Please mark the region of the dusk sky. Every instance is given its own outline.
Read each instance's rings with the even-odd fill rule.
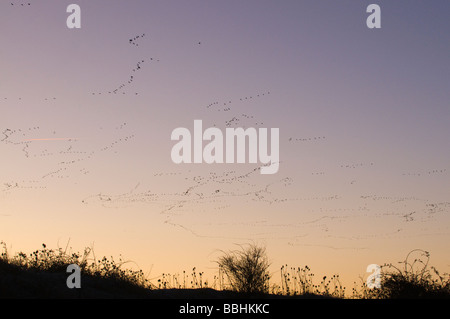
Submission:
[[[366,265],[400,261],[414,248],[431,252],[430,263],[443,272],[450,272],[450,144],[450,2],[446,0],[420,1],[307,1],[303,0],[279,1],[136,1],[114,0],[78,1],[9,0],[0,2],[0,237],[12,252],[31,252],[45,243],[51,248],[71,246],[75,252],[92,245],[97,256],[113,256],[133,260],[151,279],[163,273],[187,272],[194,267],[212,277],[216,273],[219,250],[235,249],[237,244],[254,242],[266,245],[275,282],[281,265],[309,266],[315,274],[339,274],[347,284],[366,274]],[[279,170],[274,174],[260,174],[261,163],[173,163],[171,131],[182,126],[194,134],[194,120],[202,120],[204,130],[213,126],[225,133],[227,128],[279,128]],[[368,29],[366,7],[373,2],[381,7],[381,28]],[[68,28],[66,8],[73,2],[81,7],[81,28]]]

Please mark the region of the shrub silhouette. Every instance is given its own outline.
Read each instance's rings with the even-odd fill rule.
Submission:
[[[444,298],[450,298],[450,278],[448,274],[441,275],[436,268],[428,266],[430,256],[429,252],[420,249],[416,249],[409,252],[404,261],[398,263],[404,266],[395,266],[392,264],[383,264],[381,274],[381,287],[377,289],[368,290],[366,286],[364,293],[364,298],[370,298],[393,299]],[[411,258],[413,254],[419,254],[419,256],[413,259]]]
[[[269,282],[270,276],[268,272],[269,264],[265,248],[254,244],[250,244],[245,247],[241,245],[241,250],[237,250],[226,252],[218,260],[219,267],[226,275],[233,290],[240,292],[253,294],[254,293],[267,293],[269,290]]]

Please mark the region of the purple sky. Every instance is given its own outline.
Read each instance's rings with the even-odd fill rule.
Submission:
[[[69,239],[75,250],[94,244],[98,255],[124,255],[154,275],[198,267],[214,274],[217,249],[232,249],[235,243],[255,241],[266,245],[276,274],[278,265],[309,266],[318,273],[340,273],[351,282],[364,273],[368,264],[401,261],[411,249],[419,248],[431,251],[431,263],[444,271],[449,271],[450,151],[448,140],[450,133],[450,41],[449,1],[75,1],[81,8],[81,30],[66,27],[68,1],[8,1],[0,2],[0,166],[0,237],[14,250],[32,251],[43,242],[50,246],[65,245]],[[192,130],[195,119],[201,119],[207,127],[280,128],[280,170],[274,175],[260,175],[255,164],[174,164],[171,159],[171,132],[179,126]],[[381,29],[366,28],[366,7],[372,2],[381,5]]]

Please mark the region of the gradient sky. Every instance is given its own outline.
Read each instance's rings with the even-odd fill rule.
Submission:
[[[276,282],[280,265],[309,266],[315,274],[340,274],[347,284],[357,280],[369,264],[401,261],[411,249],[421,248],[432,253],[430,262],[443,272],[449,272],[450,178],[450,40],[450,1],[438,1],[130,1],[20,1],[12,0],[0,2],[0,237],[12,251],[32,252],[44,243],[53,248],[70,244],[76,252],[93,245],[97,256],[123,256],[134,261],[152,277],[193,268],[214,276],[218,250],[236,249],[236,245],[253,241],[266,245]],[[204,127],[280,128],[280,170],[274,175],[259,175],[258,164],[174,164],[171,159],[171,131],[180,126],[193,130],[194,119],[202,119]],[[381,5],[381,29],[366,28],[366,7],[372,2]],[[66,28],[67,6],[73,2],[81,6],[81,29]]]

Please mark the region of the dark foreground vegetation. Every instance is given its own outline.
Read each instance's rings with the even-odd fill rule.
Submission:
[[[448,274],[441,274],[433,267],[428,265],[429,254],[421,250],[412,251],[399,265],[386,264],[381,267],[381,287],[369,289],[363,279],[349,292],[341,285],[338,274],[328,278],[324,275],[318,284],[308,266],[295,268],[281,267],[279,283],[273,285],[269,270],[269,263],[264,248],[256,245],[241,246],[238,250],[226,252],[217,260],[218,272],[210,283],[204,279],[204,274],[193,268],[190,274],[184,272],[176,275],[164,274],[151,280],[146,277],[142,270],[134,270],[124,267],[128,264],[121,259],[117,261],[105,257],[97,259],[91,248],[86,248],[83,253],[68,253],[66,249],[49,250],[44,243],[41,249],[28,254],[21,252],[13,256],[9,255],[4,242],[0,258],[0,298],[108,298],[196,299],[286,298],[383,299],[421,299],[450,298],[450,278]],[[72,272],[67,270],[70,264],[79,265],[81,289],[67,287]]]

